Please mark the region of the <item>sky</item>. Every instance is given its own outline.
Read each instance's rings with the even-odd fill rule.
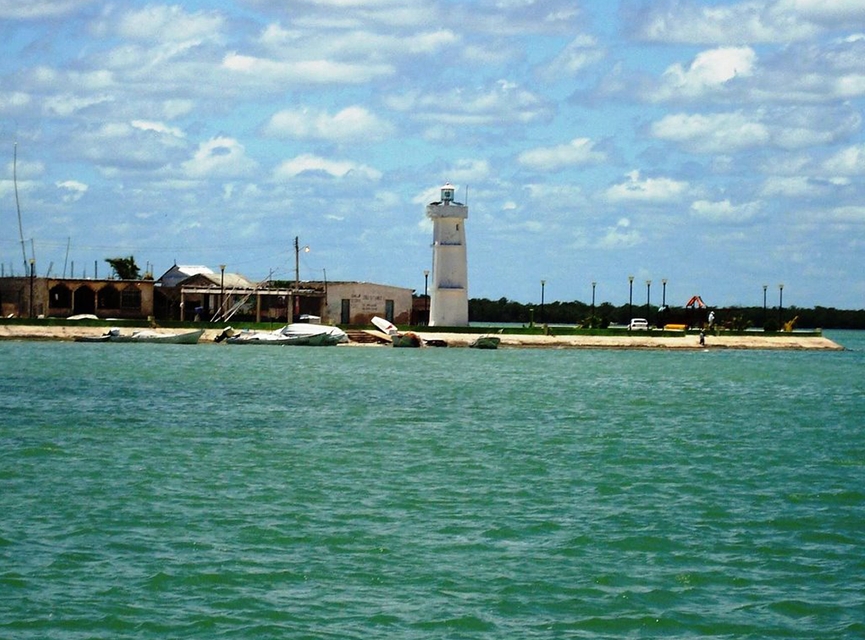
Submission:
[[[300,241],[300,279],[366,281],[424,290],[424,270],[432,267],[432,228],[424,209],[449,181],[470,210],[466,225],[470,297],[536,302],[591,300],[594,281],[597,303],[627,304],[633,275],[633,301],[680,306],[697,294],[710,306],[761,306],[766,284],[769,305],[865,308],[865,134],[865,0],[222,0],[190,0],[179,3],[89,0],[0,0],[0,262],[5,275],[24,273],[24,261],[34,257],[37,275],[109,276],[106,258],[133,255],[139,266],[158,277],[174,264],[224,267],[254,280],[295,278],[295,237]]]

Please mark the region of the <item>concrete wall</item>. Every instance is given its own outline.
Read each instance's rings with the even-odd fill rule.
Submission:
[[[386,318],[397,324],[410,324],[412,312],[412,290],[394,286],[355,282],[327,282],[326,313],[324,320],[337,324],[345,324],[360,325],[369,324],[372,317],[377,316]],[[343,315],[343,300],[348,300],[349,316],[347,323]],[[388,314],[388,301],[392,301],[393,313]]]
[[[0,310],[4,316],[30,317],[31,313],[35,317],[43,316],[64,318],[74,314],[87,313],[102,317],[144,319],[154,314],[154,284],[152,280],[129,281],[117,280],[62,279],[38,277],[32,278],[0,278]],[[134,307],[123,303],[125,290],[137,291],[138,304]]]

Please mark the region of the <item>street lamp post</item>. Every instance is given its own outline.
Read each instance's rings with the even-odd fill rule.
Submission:
[[[779,287],[779,318],[778,322],[779,326],[779,330],[783,328],[782,321],[783,323],[783,295],[784,283],[778,285]]]
[[[767,314],[767,293],[768,285],[764,284],[763,287],[763,325],[765,329]]]
[[[629,304],[628,319],[627,319],[629,328],[630,330],[630,321],[633,316],[632,308],[633,302],[633,284],[634,278],[633,274],[628,276],[629,284]]]
[[[429,270],[423,270],[424,278],[424,289],[425,311],[425,315],[424,324],[428,325],[429,319],[429,305],[428,286],[428,282]]]
[[[295,315],[299,315],[300,306],[299,302],[299,254],[301,250],[308,253],[310,249],[308,245],[301,248],[299,244],[299,238],[297,235],[294,242],[295,258],[295,282],[292,317],[291,318],[287,318],[288,322],[292,322]]]
[[[541,281],[541,293],[540,316],[540,320],[542,323],[545,322],[544,305],[544,301],[545,281],[543,278]]]
[[[650,308],[650,294],[651,280],[646,280],[647,290],[647,297],[646,318],[647,322],[651,325]]]
[[[663,328],[667,324],[668,310],[666,303],[666,291],[667,279],[663,277],[662,282],[662,301],[661,310],[659,314],[658,321],[658,325]]]
[[[592,284],[592,302],[591,306],[592,312],[592,316],[594,316],[595,306],[595,296],[596,284],[598,284],[594,281],[590,284]]]

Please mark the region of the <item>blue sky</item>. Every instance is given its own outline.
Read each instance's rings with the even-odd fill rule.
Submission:
[[[468,203],[469,296],[537,302],[544,279],[546,301],[588,300],[597,281],[597,302],[627,303],[629,274],[635,277],[635,300],[645,301],[647,279],[652,281],[653,304],[660,302],[661,279],[667,279],[667,304],[681,305],[697,293],[711,306],[762,305],[763,285],[769,285],[769,305],[778,304],[778,283],[784,283],[784,305],[865,308],[865,135],[865,0],[691,1],[455,0],[200,0],[175,4],[81,0],[0,0],[0,261],[6,275],[24,271],[11,162],[17,142],[17,183],[27,258],[35,254],[37,273],[109,272],[104,258],[130,255],[158,276],[174,264],[203,264],[257,278],[294,278],[294,236],[311,249],[301,257],[301,279],[364,280],[423,290],[423,270],[431,268],[431,228],[423,209],[447,180]]]

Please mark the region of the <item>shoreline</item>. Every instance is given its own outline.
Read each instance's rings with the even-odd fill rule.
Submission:
[[[680,336],[654,336],[648,331],[628,335],[614,336],[604,336],[500,334],[500,348],[531,348],[564,349],[592,348],[599,349],[709,350],[716,349],[792,350],[837,351],[846,349],[842,346],[823,336],[787,334],[781,335],[706,335],[706,346],[699,345],[699,335],[687,334]],[[105,333],[105,327],[67,326],[0,325],[0,340],[71,341],[80,336],[97,336]],[[424,340],[445,340],[449,347],[457,348],[466,347],[476,338],[490,333],[453,333],[414,331]],[[385,341],[380,344],[373,344],[353,342],[342,346],[363,347],[380,346],[389,347],[389,338],[380,332],[367,329],[367,334]],[[213,340],[222,329],[207,329],[198,344],[215,344]],[[155,329],[163,333],[177,333],[172,329]]]
[[[790,335],[780,336],[706,335],[706,345],[699,345],[699,335],[687,334],[680,336],[652,336],[650,332],[639,332],[643,335],[635,334],[616,336],[553,336],[510,334],[501,335],[500,348],[557,348],[562,349],[577,348],[623,349],[672,350],[750,349],[755,350],[788,350],[843,351],[844,347],[823,336],[802,336]],[[425,339],[432,337],[446,340],[449,346],[466,346],[478,336],[487,334],[426,334],[422,332],[415,332]]]

